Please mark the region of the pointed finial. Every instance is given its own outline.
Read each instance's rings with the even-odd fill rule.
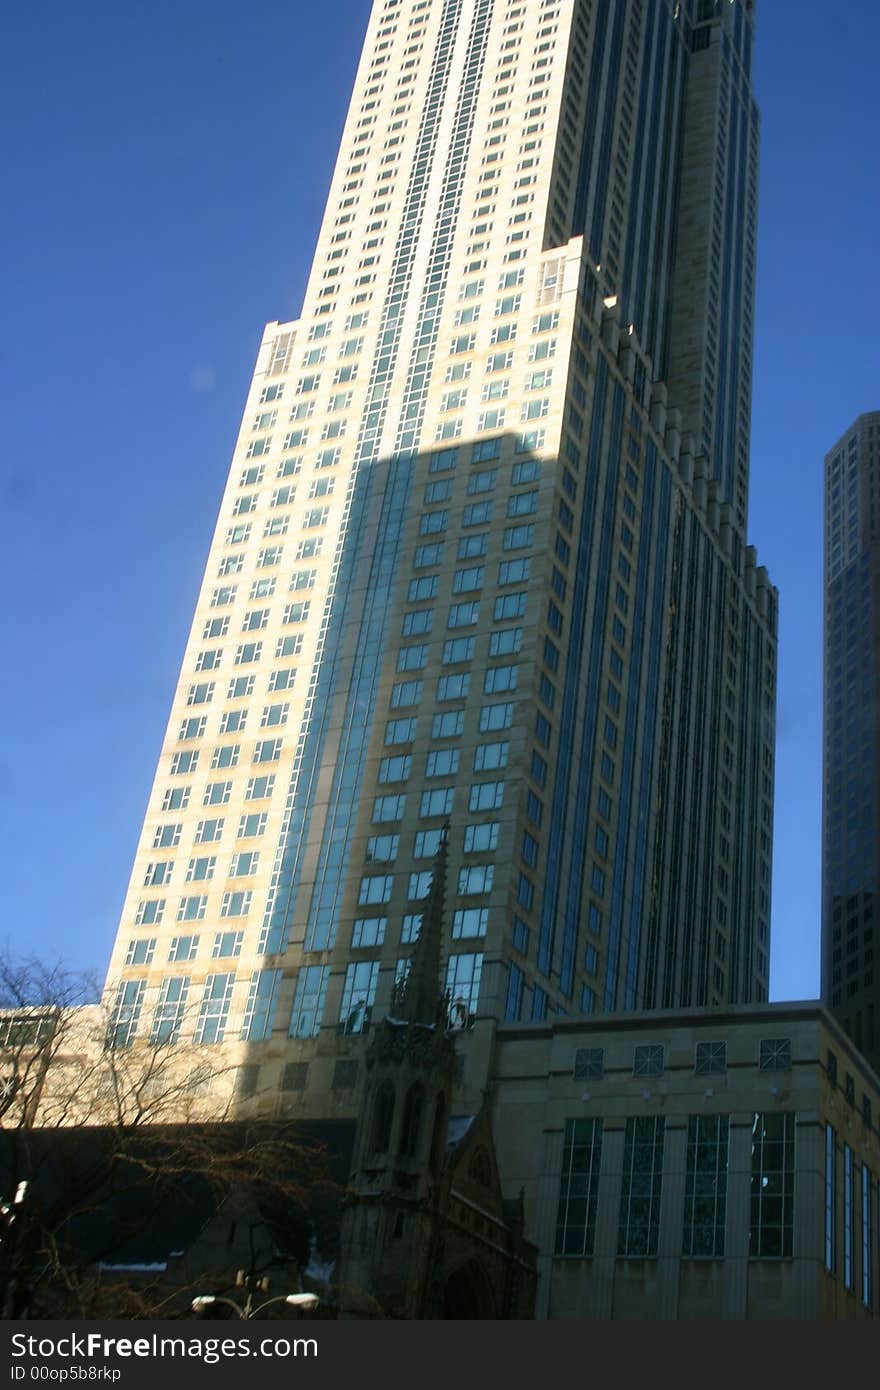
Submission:
[[[424,901],[421,926],[404,989],[401,1014],[407,1021],[434,1025],[442,1015],[443,993],[441,982],[442,951],[444,940],[444,918],[448,864],[448,842],[450,827],[448,821],[442,829],[434,863],[430,889]]]

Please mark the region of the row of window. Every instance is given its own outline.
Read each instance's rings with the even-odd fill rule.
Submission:
[[[203,982],[198,1003],[190,1005],[191,976],[171,975],[161,981],[148,1032],[151,1043],[177,1043],[188,1018],[193,1022],[192,1040],[197,1046],[223,1043],[227,1033],[236,979],[234,972],[208,974]],[[348,1034],[364,1033],[369,1028],[376,995],[380,965],[378,961],[357,961],[347,965],[337,1024],[338,1031]],[[298,973],[288,1033],[293,1038],[315,1037],[320,1032],[329,980],[330,966],[303,966]],[[283,972],[279,969],[261,969],[251,973],[240,1033],[240,1039],[251,1042],[268,1040],[272,1032],[275,1010]],[[482,966],[482,953],[451,954],[447,962],[445,987],[450,1001],[450,1024],[459,1026],[468,1021],[477,1008]],[[108,1029],[108,1044],[113,1047],[131,1046],[138,1034],[146,1004],[147,979],[124,980],[117,988]],[[211,959],[237,957],[241,952],[242,933],[217,933]],[[168,960],[188,962],[197,957],[199,936],[174,937]],[[143,964],[150,964],[156,943],[132,943],[131,956],[143,953]],[[395,977],[397,987],[405,982],[411,962],[408,957],[397,961]]]
[[[758,1063],[761,1072],[791,1070],[792,1058],[791,1040],[784,1038],[760,1039]],[[724,1074],[727,1070],[727,1044],[723,1040],[695,1044],[694,1073],[703,1075]],[[634,1046],[632,1072],[635,1077],[654,1077],[663,1075],[665,1067],[665,1048],[663,1044],[649,1043]],[[584,1048],[575,1050],[574,1077],[598,1079],[603,1077],[605,1070],[605,1054],[603,1048]]]
[[[749,1247],[750,1257],[785,1258],[793,1254],[795,1182],[795,1114],[787,1112],[753,1115]],[[689,1116],[684,1181],[684,1217],[679,1249],[686,1258],[724,1258],[728,1215],[729,1117],[725,1115]],[[623,1166],[618,1213],[616,1252],[621,1257],[650,1259],[658,1256],[662,1210],[666,1119],[660,1115],[627,1118],[624,1135]],[[585,1258],[595,1254],[604,1136],[603,1119],[571,1119],[566,1123],[555,1245],[556,1255]]]

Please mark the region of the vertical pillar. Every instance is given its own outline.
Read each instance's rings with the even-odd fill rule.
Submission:
[[[657,1269],[657,1319],[674,1321],[678,1315],[679,1289],[687,1139],[686,1123],[666,1124],[663,1166],[661,1208]]]
[[[592,1319],[607,1320],[612,1317],[614,1284],[617,1255],[625,1125],[623,1121],[604,1124],[602,1160],[598,1190],[596,1231],[593,1264],[593,1299],[591,1307],[583,1312]]]
[[[742,1320],[747,1317],[748,1299],[749,1236],[751,1215],[751,1173],[752,1115],[731,1115],[729,1141],[729,1160],[726,1213],[724,1281],[722,1304],[722,1315],[725,1320]]]
[[[553,1255],[555,1247],[555,1227],[562,1171],[563,1129],[548,1129],[543,1132],[541,1174],[537,1186],[536,1244],[538,1249],[535,1313],[536,1320],[547,1320],[550,1314]]]

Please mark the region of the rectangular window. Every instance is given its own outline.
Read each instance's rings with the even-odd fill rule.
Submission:
[[[514,705],[510,703],[490,704],[481,707],[479,728],[481,732],[486,732],[503,730],[511,727],[513,722]]]
[[[852,1148],[847,1144],[843,1145],[843,1211],[844,1225],[843,1274],[845,1287],[849,1290],[853,1290],[855,1286],[855,1168]]]
[[[362,961],[348,964],[346,972],[339,1018],[339,1031],[345,1034],[359,1034],[368,1030],[376,992],[379,968],[379,961]]]
[[[873,1180],[870,1170],[863,1164],[861,1170],[861,1192],[862,1300],[867,1309],[872,1307],[873,1289],[872,1269],[873,1253],[872,1232],[873,1228],[872,1211]]]
[[[726,1049],[726,1043],[720,1042],[696,1043],[695,1056],[695,1074],[721,1074],[727,1071]]]
[[[566,1124],[563,1148],[562,1174],[556,1228],[555,1253],[560,1256],[589,1257],[593,1255],[603,1130],[603,1120],[598,1119],[569,1119]]]
[[[836,1131],[830,1124],[826,1124],[825,1129],[824,1215],[824,1266],[829,1273],[833,1273],[836,1266]]]
[[[208,976],[205,982],[194,1034],[194,1042],[197,1046],[222,1043],[224,1037],[235,978],[234,974],[217,974]]]
[[[450,999],[449,1019],[453,1027],[465,1027],[477,1010],[483,957],[481,952],[472,954],[452,954],[447,961],[446,990]]]
[[[387,917],[356,919],[353,925],[351,943],[352,948],[363,948],[383,945],[387,927]]]
[[[490,864],[466,866],[459,870],[458,893],[463,896],[472,895],[479,895],[491,891],[494,878],[494,865]]]
[[[118,985],[108,1026],[107,1037],[107,1046],[112,1049],[131,1045],[136,1034],[146,988],[146,980],[127,980]]]
[[[177,1043],[186,1007],[190,982],[190,976],[165,977],[161,985],[157,1004],[154,1014],[150,1040],[152,1046]]]
[[[196,935],[174,936],[170,944],[168,958],[169,962],[188,962],[196,958],[200,937]]]
[[[497,847],[500,825],[497,821],[483,824],[469,825],[465,828],[464,849],[466,853],[494,851]]]
[[[324,1009],[329,975],[329,966],[306,966],[301,968],[298,974],[289,1030],[289,1036],[297,1038],[313,1037],[318,1036]]]
[[[431,790],[423,793],[420,802],[420,816],[434,816],[449,815],[452,809],[454,794],[454,788],[450,787]]]
[[[244,935],[243,931],[215,933],[212,950],[212,959],[229,958],[235,958],[240,957]]]
[[[360,883],[358,901],[361,905],[370,904],[385,903],[389,901],[392,893],[394,880],[393,875],[383,875],[379,876],[368,876],[361,878]]]
[[[682,1254],[688,1257],[724,1258],[729,1135],[729,1116],[689,1116],[685,1184],[685,1209]]]
[[[282,969],[255,970],[251,977],[241,1033],[241,1040],[252,1042],[268,1041],[271,1036],[274,1013],[282,977]]]
[[[432,738],[436,739],[460,736],[463,730],[464,720],[464,711],[455,711],[436,715],[432,722]]]
[[[194,844],[211,843],[218,841],[222,835],[224,824],[224,818],[211,818],[198,822],[194,839]]]
[[[624,1139],[623,1170],[618,1236],[618,1255],[631,1258],[656,1258],[658,1251],[665,1119],[662,1115],[627,1118]]]
[[[385,823],[401,820],[405,811],[406,797],[401,795],[379,797],[374,800],[372,820],[376,823]]]
[[[365,858],[367,863],[390,863],[396,860],[399,848],[399,835],[393,834],[372,836],[368,839]]]
[[[156,944],[156,938],[141,938],[130,941],[125,960],[125,966],[133,966],[148,965],[152,963]]]
[[[471,786],[469,794],[469,811],[477,811],[498,809],[503,804],[504,792],[504,782],[490,782]]]
[[[751,1257],[773,1258],[791,1257],[793,1250],[794,1169],[795,1116],[792,1112],[756,1113],[753,1120],[751,1189],[750,1252]]]
[[[233,918],[245,916],[249,911],[252,898],[252,891],[235,891],[224,893],[221,903],[220,918]]]

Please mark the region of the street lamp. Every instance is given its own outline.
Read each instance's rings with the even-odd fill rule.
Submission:
[[[217,1304],[224,1304],[232,1308],[239,1319],[249,1320],[254,1318],[272,1304],[285,1304],[296,1309],[299,1316],[313,1312],[319,1304],[319,1297],[312,1293],[295,1293],[271,1298],[253,1307],[253,1292],[255,1288],[265,1291],[269,1282],[265,1279],[257,1281],[239,1276],[236,1281],[238,1285],[243,1285],[248,1289],[247,1299],[243,1305],[231,1298],[217,1295],[200,1295],[193,1299],[191,1305],[193,1312],[200,1313]]]

